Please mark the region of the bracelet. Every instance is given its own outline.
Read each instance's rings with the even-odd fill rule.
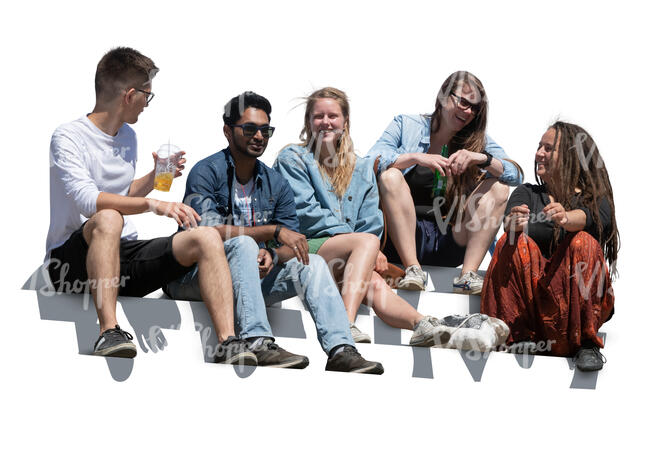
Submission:
[[[493,157],[494,156],[486,151],[481,152],[487,156],[487,160],[483,163],[479,164],[477,164],[477,167],[481,168],[485,168],[489,166],[491,164]]]
[[[279,243],[278,237],[281,229],[282,229],[283,226],[278,224],[279,225],[276,225],[275,231],[273,236],[275,240],[275,241]]]

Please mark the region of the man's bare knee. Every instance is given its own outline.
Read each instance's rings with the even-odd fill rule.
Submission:
[[[121,213],[113,209],[104,209],[95,213],[86,224],[83,231],[84,238],[89,245],[94,237],[98,235],[115,237],[119,239],[124,225],[124,219]]]
[[[199,226],[191,231],[193,235],[192,238],[194,245],[201,251],[220,252],[224,252],[224,244],[218,231],[212,227],[204,226]]]

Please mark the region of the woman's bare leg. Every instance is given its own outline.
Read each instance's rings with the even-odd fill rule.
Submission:
[[[471,194],[466,204],[462,223],[453,227],[453,236],[456,243],[462,246],[466,246],[466,250],[461,275],[471,271],[476,272],[484,258],[501,224],[509,194],[509,187],[494,178],[490,178],[483,181]]]
[[[357,312],[367,292],[379,249],[379,240],[375,235],[364,233],[351,233],[334,236],[327,240],[319,249],[318,254],[323,257],[329,266],[336,282],[343,282],[341,293],[348,317],[352,324],[355,320]]]
[[[408,267],[414,265],[420,266],[417,258],[415,237],[416,227],[416,216],[414,204],[409,188],[400,170],[392,168],[385,171],[379,176],[378,183],[380,189],[382,209],[386,217],[387,230],[391,240],[404,266]]]
[[[421,314],[402,298],[396,295],[379,274],[373,271],[372,274],[370,287],[367,294],[365,303],[374,310],[374,311],[381,320],[392,327],[403,329],[413,330],[415,326],[424,316]]]

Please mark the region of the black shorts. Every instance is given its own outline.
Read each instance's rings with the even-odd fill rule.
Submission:
[[[120,240],[120,277],[111,282],[113,286],[120,286],[119,295],[141,297],[186,274],[193,267],[184,267],[173,257],[172,246],[172,240],[175,234],[169,237],[164,237],[148,240]],[[88,276],[86,266],[86,259],[88,251],[88,245],[83,238],[83,226],[70,236],[64,244],[51,251],[48,271],[52,282],[57,292],[77,293],[88,292]]]

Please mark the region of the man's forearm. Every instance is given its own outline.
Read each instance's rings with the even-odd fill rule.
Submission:
[[[269,225],[250,227],[227,225],[220,225],[215,227],[219,233],[222,239],[227,239],[238,236],[245,235],[252,237],[257,242],[264,242],[273,239],[276,226],[274,225]]]
[[[282,264],[287,262],[295,257],[295,251],[290,248],[291,247],[286,246],[282,246],[278,248],[275,251],[278,257],[278,264]]]
[[[140,178],[133,181],[129,189],[128,197],[144,197],[150,193],[153,189],[155,175],[155,171],[151,171],[151,172]]]
[[[130,215],[144,213],[150,211],[150,205],[149,200],[143,197],[137,197],[125,196],[104,192],[100,192],[99,196],[97,197],[96,210],[113,209],[124,215]]]

